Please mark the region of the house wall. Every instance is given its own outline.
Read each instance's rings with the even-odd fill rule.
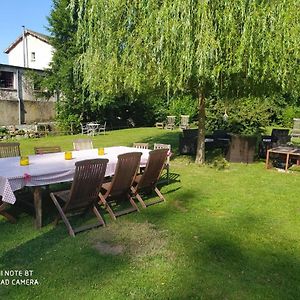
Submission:
[[[55,97],[51,97],[50,99],[38,98],[24,75],[26,69],[7,65],[0,65],[0,71],[7,71],[15,73],[15,83],[14,89],[0,88],[0,125],[16,125],[20,123],[19,116],[20,107],[19,100],[21,98],[21,107],[22,123],[31,124],[37,122],[44,122],[53,121],[55,118]]]
[[[48,68],[50,63],[52,59],[53,51],[53,47],[47,43],[31,35],[26,35],[27,48],[26,67],[30,68],[44,70],[42,69]],[[9,65],[24,67],[23,43],[23,38],[8,54],[8,59]],[[31,54],[33,51],[35,54],[35,62],[31,58]]]
[[[54,120],[55,116],[55,104],[54,102],[28,101],[25,100],[24,103],[25,114],[24,115],[24,123],[29,124],[37,123],[42,122],[49,122]],[[4,100],[0,99],[0,126],[7,125],[15,125],[19,124],[19,102],[16,100]]]

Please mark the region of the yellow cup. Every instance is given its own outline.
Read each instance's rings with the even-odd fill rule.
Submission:
[[[29,165],[29,157],[27,156],[24,156],[20,157],[20,164],[21,166],[25,166]]]
[[[70,151],[66,151],[65,154],[65,160],[71,160],[72,158],[72,152]]]
[[[105,154],[104,149],[105,148],[98,148],[98,155],[100,156]]]

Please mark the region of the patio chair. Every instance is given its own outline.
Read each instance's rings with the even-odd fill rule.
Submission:
[[[171,145],[169,144],[159,144],[155,143],[154,146],[154,150],[159,149],[168,149],[168,154],[167,158],[165,162],[164,169],[166,169],[167,173],[167,182],[169,185],[170,173],[170,163],[171,149]]]
[[[34,147],[34,150],[35,154],[41,154],[56,153],[61,152],[61,150],[60,146],[46,146],[44,147]]]
[[[99,199],[98,196],[103,182],[108,161],[108,159],[93,159],[76,162],[75,165],[75,173],[72,185],[70,190],[68,190],[50,193],[51,198],[59,212],[60,216],[68,229],[69,234],[74,237],[76,233],[100,226],[105,226],[105,222],[97,209],[95,205]],[[90,224],[73,229],[67,216],[71,214],[73,215],[78,213],[83,214],[89,210],[91,210],[96,215],[98,222],[94,224]],[[59,217],[55,220],[55,224],[59,222]],[[59,202],[63,204],[61,206]]]
[[[102,186],[102,190],[99,194],[100,200],[99,204],[104,206],[110,215],[112,219],[116,220],[116,218],[122,215],[130,213],[135,211],[139,211],[138,207],[132,198],[130,194],[130,190],[137,172],[139,166],[142,153],[138,152],[132,152],[119,155],[114,175],[111,181],[103,184]],[[126,209],[120,210],[115,212],[112,204],[120,204],[126,200],[127,198],[130,202],[132,207]]]
[[[167,116],[167,121],[165,127],[165,129],[168,129],[173,130],[175,127],[175,116]]]
[[[162,122],[156,122],[155,125],[156,128],[163,129],[164,127],[164,123]]]
[[[134,184],[131,188],[132,193],[138,200],[144,208],[151,205],[159,203],[166,200],[165,199],[157,187],[157,183],[163,170],[166,159],[167,159],[169,150],[167,149],[156,149],[158,150],[153,150],[149,152],[149,157],[143,174],[136,176]],[[159,200],[151,202],[147,204],[145,203],[140,195],[141,192],[149,192],[153,191],[154,190],[159,197]]]
[[[93,144],[91,139],[78,139],[73,141],[73,149],[76,151],[82,150],[93,149]]]
[[[133,147],[139,149],[148,149],[149,148],[149,144],[147,143],[133,143]]]
[[[81,133],[82,135],[86,134],[90,134],[91,132],[91,128],[87,125],[89,124],[82,124],[81,122],[80,126],[81,124]]]
[[[101,133],[102,131],[105,136],[106,128],[106,122],[103,123],[105,124],[99,124],[98,128],[98,132]]]
[[[300,137],[300,119],[298,118],[294,118],[293,121],[294,121],[293,128],[291,132],[291,137]]]
[[[6,212],[7,208],[9,208],[10,204],[7,203],[2,201],[1,198],[2,198],[0,195],[0,215],[1,215],[6,218],[6,219],[12,223],[16,223],[16,219],[10,214]]]
[[[180,129],[188,129],[189,127],[189,115],[181,115],[181,120],[179,128],[180,126]]]
[[[20,144],[16,142],[7,143],[1,142],[0,145],[0,158],[2,158],[11,157],[20,156]]]

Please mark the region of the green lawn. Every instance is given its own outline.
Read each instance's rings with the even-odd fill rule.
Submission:
[[[49,219],[40,231],[34,230],[32,214],[20,213],[16,226],[0,219],[1,242],[0,247],[0,270],[33,270],[32,278],[38,279],[39,286],[0,286],[0,299],[270,299],[300,299],[300,189],[298,173],[281,173],[274,170],[265,170],[263,161],[252,164],[231,164],[228,170],[219,171],[207,165],[200,167],[194,164],[189,157],[176,156],[171,162],[171,172],[179,175],[178,180],[161,188],[168,202],[149,207],[141,212],[122,217],[114,222],[104,213],[108,226],[79,234],[74,238],[69,237],[63,223],[54,228]],[[93,137],[94,146],[129,145],[133,142],[171,142],[176,153],[178,133],[150,128],[111,131],[105,136]],[[72,148],[72,140],[79,136],[66,136],[21,141],[22,153],[32,153],[34,145],[60,144],[64,150]]]

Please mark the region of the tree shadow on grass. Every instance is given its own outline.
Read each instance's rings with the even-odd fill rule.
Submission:
[[[266,242],[262,236],[256,236],[261,242],[254,240],[247,243],[240,241],[238,236],[233,232],[226,228],[226,222],[223,227],[212,222],[207,226],[202,226],[201,223],[195,224],[191,235],[185,235],[179,234],[183,248],[184,247],[182,263],[185,263],[185,268],[179,268],[176,277],[176,282],[172,282],[172,285],[179,286],[172,293],[167,295],[171,298],[176,297],[180,293],[187,299],[299,299],[300,293],[300,260],[292,254],[286,249],[280,247],[281,243],[274,244],[270,241]],[[237,222],[239,227],[255,228],[254,233],[255,236],[260,227],[255,223],[261,223],[261,219],[253,216],[246,219],[246,225],[244,222],[244,217],[232,217],[232,222]],[[194,243],[190,242],[194,239]]]

